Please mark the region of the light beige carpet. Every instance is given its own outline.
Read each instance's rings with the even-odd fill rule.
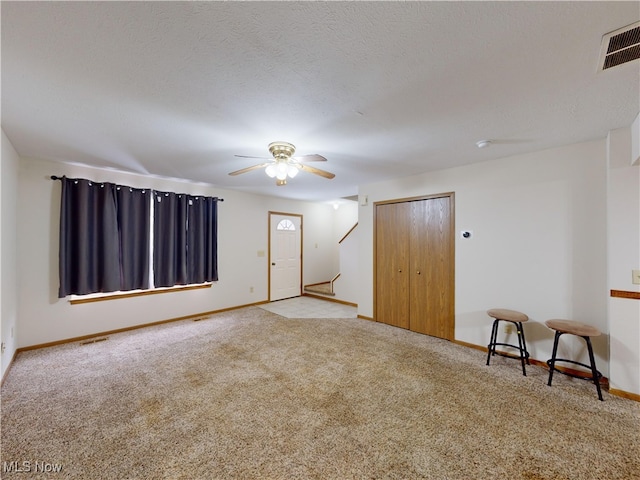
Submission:
[[[331,290],[331,282],[327,282],[321,284],[305,286],[305,292],[317,293],[331,296],[335,295]]]
[[[640,404],[604,393],[605,402],[598,402],[593,384],[559,375],[552,388],[546,385],[546,370],[531,365],[525,378],[516,361],[497,356],[487,368],[483,353],[433,338],[361,319],[289,319],[255,307],[219,314],[198,322],[182,321],[110,336],[109,340],[84,346],[73,344],[20,353],[2,388],[2,478],[145,479],[550,479],[640,479]],[[35,462],[63,467],[61,473],[34,473]],[[6,472],[29,461],[31,472]]]

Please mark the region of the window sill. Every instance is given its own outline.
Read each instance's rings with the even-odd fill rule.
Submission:
[[[70,304],[74,305],[88,303],[119,299],[136,297],[177,292],[191,290],[210,288],[213,283],[207,283],[205,284],[193,285],[174,287],[150,289],[151,290],[141,290],[123,293],[105,293],[93,294],[80,297],[76,296],[69,300]]]

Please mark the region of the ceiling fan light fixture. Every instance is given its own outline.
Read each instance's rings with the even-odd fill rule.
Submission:
[[[287,177],[288,171],[288,167],[285,163],[281,162],[278,162],[275,168],[276,174],[276,178],[280,180],[285,180]]]
[[[294,178],[298,173],[299,170],[297,166],[293,165],[289,165],[287,171],[287,173],[290,178]]]
[[[321,155],[317,154],[304,155],[296,157],[291,157],[295,152],[295,146],[286,142],[274,142],[269,145],[269,150],[273,157],[269,162],[265,162],[228,173],[229,175],[234,176],[246,173],[257,169],[264,168],[265,173],[271,178],[276,178],[276,185],[281,186],[286,184],[287,178],[294,178],[300,170],[330,179],[334,178],[335,174],[308,165],[303,162],[323,162],[328,160]],[[236,155],[236,157],[249,158],[256,158],[263,159],[263,157],[255,157],[243,155]]]
[[[274,178],[275,177],[277,173],[276,166],[275,164],[271,164],[266,167],[265,172],[270,178]]]
[[[287,142],[277,141],[279,142],[273,142],[269,144],[268,148],[272,155],[277,159],[285,159],[289,158],[294,155],[296,149],[294,145]]]

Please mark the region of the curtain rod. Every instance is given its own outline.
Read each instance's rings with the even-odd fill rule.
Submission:
[[[59,177],[55,175],[51,175],[51,180],[62,180],[63,177]],[[223,202],[224,202],[224,200],[223,198],[215,197],[216,199],[216,201]]]

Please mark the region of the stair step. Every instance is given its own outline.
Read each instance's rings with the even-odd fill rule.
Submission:
[[[311,293],[316,293],[329,296],[335,296],[335,293],[331,292],[331,282],[321,283],[312,285],[308,285],[304,287],[304,291]]]

